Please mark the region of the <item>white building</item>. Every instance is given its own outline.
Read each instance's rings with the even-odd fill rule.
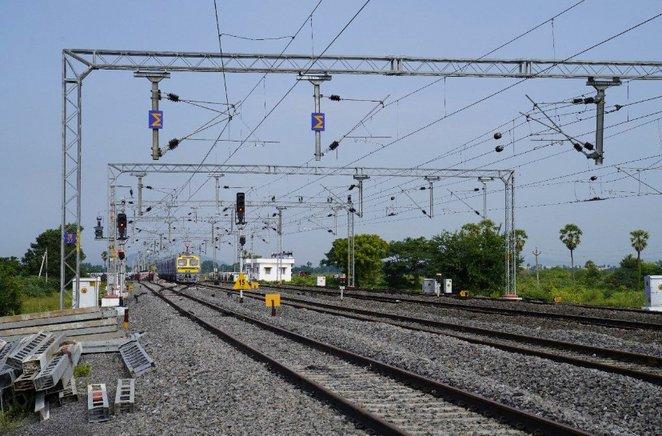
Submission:
[[[281,271],[279,277],[278,270],[278,265],[279,259],[275,257],[265,258],[245,259],[245,269],[251,278],[264,281],[276,281],[281,280],[287,282],[291,281],[292,275],[292,268],[295,261],[292,256],[282,257]]]

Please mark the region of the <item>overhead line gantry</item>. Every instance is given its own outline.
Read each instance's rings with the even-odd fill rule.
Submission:
[[[80,286],[80,248],[82,169],[82,85],[85,78],[94,70],[125,71],[142,74],[167,74],[177,72],[296,74],[300,76],[311,75],[323,75],[330,76],[339,74],[426,77],[525,78],[607,80],[662,80],[662,61],[597,61],[575,60],[441,58],[398,56],[321,55],[226,53],[87,49],[63,49],[62,54],[62,172],[61,211],[60,282],[60,307],[64,305],[64,290],[73,282],[75,289]],[[66,254],[65,244],[75,242],[75,249]],[[66,234],[69,222],[75,225],[74,234]],[[74,272],[72,280],[66,281],[66,271]]]

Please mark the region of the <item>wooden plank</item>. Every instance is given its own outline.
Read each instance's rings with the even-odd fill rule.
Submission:
[[[27,319],[1,321],[2,319],[14,318],[17,316],[6,317],[0,318],[0,331],[4,330],[27,327],[63,323],[91,320],[95,319],[116,317],[118,312],[113,308],[109,309],[93,308],[85,308],[83,313],[61,313],[56,316],[42,316],[35,318],[25,318]],[[33,315],[50,314],[60,311],[53,311],[51,312],[45,312]],[[71,311],[71,309],[60,312]]]
[[[117,326],[117,318],[103,318],[94,320],[77,322],[44,325],[18,328],[14,329],[0,330],[0,336],[7,337],[18,336],[22,336],[43,331],[46,332],[55,332],[59,333],[63,331],[74,330],[83,328],[105,326],[112,325]]]

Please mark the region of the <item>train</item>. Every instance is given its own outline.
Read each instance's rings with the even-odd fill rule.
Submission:
[[[194,283],[200,280],[201,265],[199,256],[188,252],[183,252],[176,256],[173,256],[157,261],[157,268],[158,276],[163,279],[174,282],[190,283]]]

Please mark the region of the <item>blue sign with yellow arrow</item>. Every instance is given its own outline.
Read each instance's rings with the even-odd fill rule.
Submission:
[[[151,129],[162,129],[163,127],[163,111],[155,110],[151,110],[149,111],[148,122],[148,127]]]
[[[316,131],[324,131],[325,129],[325,114],[323,113],[311,113],[311,130]]]

